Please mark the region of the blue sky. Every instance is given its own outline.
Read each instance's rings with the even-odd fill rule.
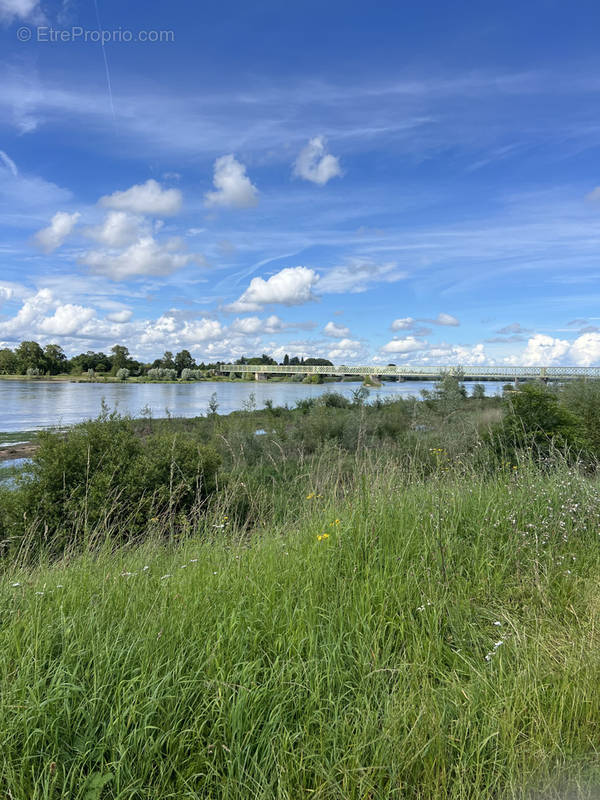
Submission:
[[[339,363],[540,364],[600,364],[600,68],[597,39],[600,10],[592,2],[456,3],[223,2],[216,4],[95,2],[0,0],[0,346],[13,346],[24,338],[62,344],[68,354],[124,343],[144,360],[187,347],[199,360],[221,360],[259,353],[326,356]]]

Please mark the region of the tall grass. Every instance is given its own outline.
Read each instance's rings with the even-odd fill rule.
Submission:
[[[392,457],[357,454],[349,475],[347,457],[330,450],[276,494],[289,510],[268,526],[236,528],[223,499],[180,544],[165,544],[158,521],[150,522],[144,545],[66,557],[59,563],[9,569],[0,583],[0,794],[12,800],[218,798],[230,800],[366,800],[451,798],[592,797],[600,785],[598,754],[600,746],[600,483],[560,463],[547,475],[525,461],[490,475],[464,465],[439,469],[435,479],[410,474]],[[232,482],[229,497],[245,488]]]

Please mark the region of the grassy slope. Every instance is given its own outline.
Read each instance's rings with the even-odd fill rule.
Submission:
[[[296,523],[237,545],[225,519],[208,521],[208,534],[171,549],[154,545],[3,576],[0,588],[0,732],[0,794],[15,800],[86,797],[94,776],[108,779],[101,798],[353,799],[518,797],[532,787],[547,799],[570,785],[591,786],[600,742],[600,639],[599,484],[561,469],[548,478],[523,468],[486,482],[472,476],[409,485],[397,470],[372,468],[357,478],[357,490],[336,504],[326,496],[307,499]]]

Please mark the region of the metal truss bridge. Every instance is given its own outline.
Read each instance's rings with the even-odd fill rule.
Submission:
[[[521,379],[536,379],[557,381],[581,378],[600,378],[600,367],[533,366],[531,367],[519,366],[403,366],[363,365],[354,366],[340,365],[333,366],[247,365],[221,364],[217,370],[221,373],[253,374],[256,380],[264,379],[269,375],[309,375],[314,374],[330,376],[350,376],[395,377],[402,380],[438,380],[447,374],[457,374],[466,380],[496,380],[517,381]]]

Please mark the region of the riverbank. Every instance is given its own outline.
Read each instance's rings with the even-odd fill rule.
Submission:
[[[600,493],[597,428],[600,393],[584,385],[559,395],[531,386],[506,402],[496,398],[467,399],[448,381],[440,393],[420,401],[410,397],[366,404],[334,392],[305,400],[296,408],[273,407],[186,419],[129,419],[105,409],[101,418],[55,434],[42,432],[28,481],[0,489],[0,609],[0,724],[3,734],[1,786],[10,798],[83,798],[92,786],[103,784],[106,798],[209,797],[221,800],[315,796],[328,800],[519,798],[591,798],[598,783],[600,696],[600,551],[597,540]]]

